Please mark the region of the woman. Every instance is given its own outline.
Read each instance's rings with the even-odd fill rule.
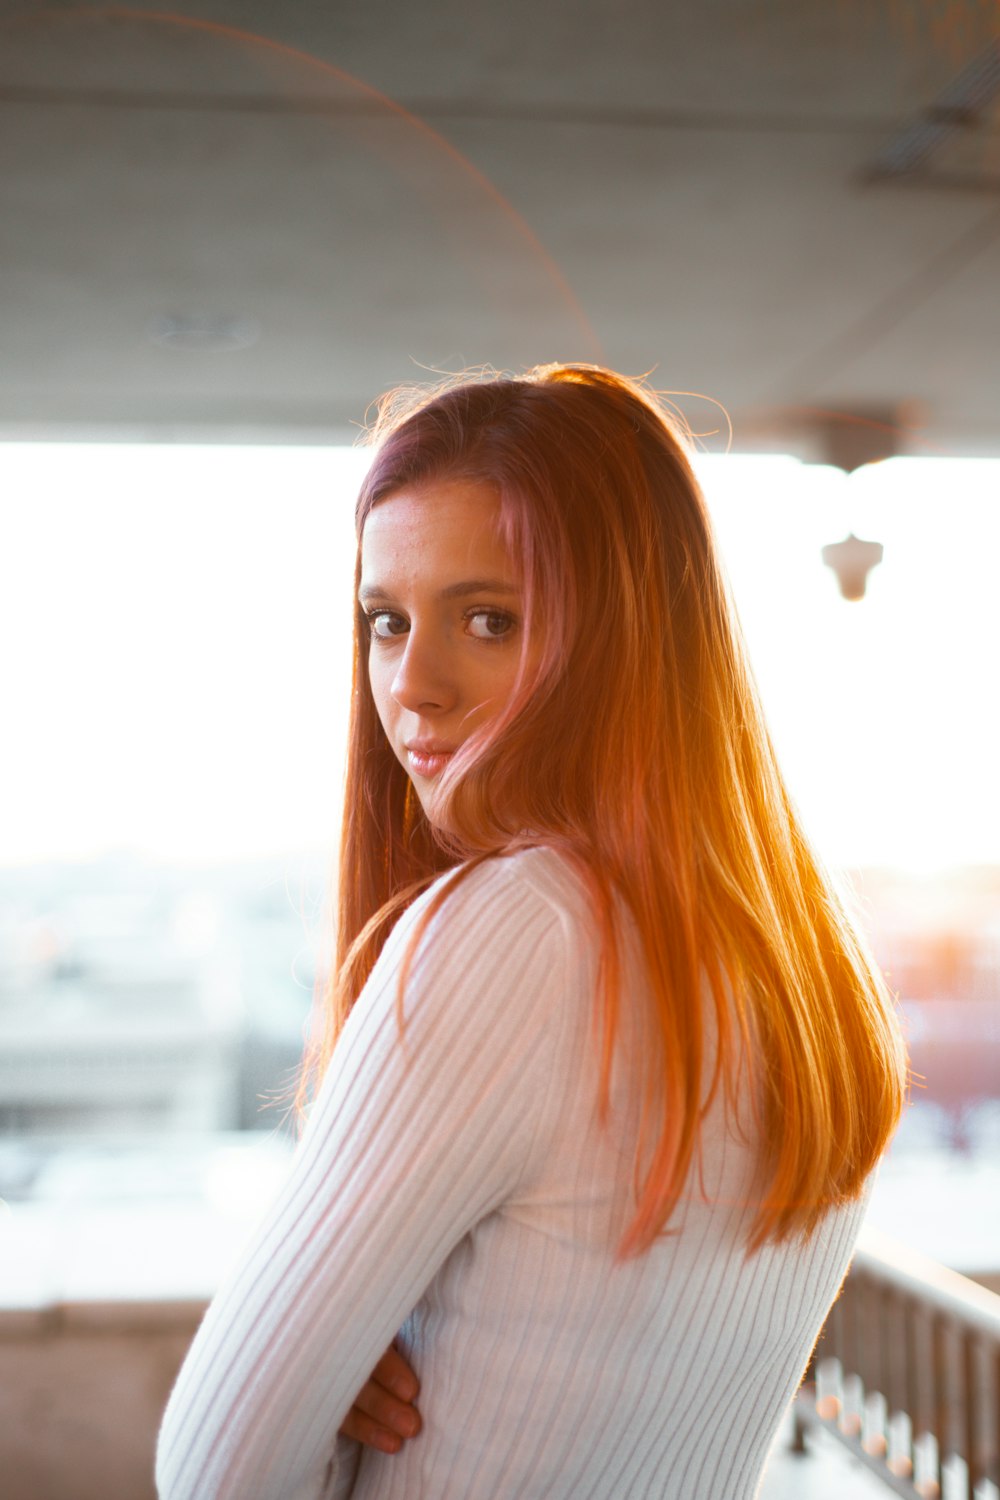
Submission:
[[[903,1049],[887,992],[804,837],[778,771],[719,566],[703,501],[680,440],[649,392],[595,366],[547,366],[518,379],[477,380],[384,408],[376,455],[358,500],[358,611],[338,917],[338,967],[308,1073],[319,1085],[285,1190],[210,1308],[169,1401],[157,1473],[163,1499],[364,1497],[739,1500],[755,1495],[771,1443],[851,1258],[870,1176],[898,1120],[904,1087]]]

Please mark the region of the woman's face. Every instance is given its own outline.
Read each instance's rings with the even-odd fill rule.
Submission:
[[[373,506],[362,533],[360,602],[370,627],[369,678],[379,718],[393,750],[409,776],[426,815],[433,824],[437,783],[455,749],[507,704],[518,672],[523,614],[520,571],[498,535],[499,502],[491,486],[476,482],[452,481],[400,490]]]

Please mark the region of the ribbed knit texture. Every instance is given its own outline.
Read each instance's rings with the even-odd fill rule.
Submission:
[[[170,1397],[160,1436],[156,1476],[161,1500],[668,1500],[749,1500],[757,1491],[768,1452],[853,1250],[864,1206],[835,1211],[808,1244],[772,1245],[745,1259],[753,1152],[725,1126],[721,1102],[713,1105],[703,1136],[703,1199],[696,1172],[670,1234],[639,1259],[615,1266],[614,1251],[631,1214],[636,1044],[625,1041],[613,1075],[611,1124],[603,1129],[596,1118],[598,1063],[592,1028],[596,979],[596,931],[578,878],[559,854],[535,849],[482,865],[446,903],[421,946],[407,989],[405,1042],[399,1042],[394,1002],[400,961],[428,891],[398,923],[346,1025],[280,1195],[207,1312]],[[423,1431],[394,1455],[381,1454],[336,1436],[356,1394],[395,1335],[420,1378]],[[624,996],[634,1017],[648,1014],[634,934],[627,939]]]

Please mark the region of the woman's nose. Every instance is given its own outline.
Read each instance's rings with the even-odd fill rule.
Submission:
[[[447,711],[455,706],[458,696],[458,685],[448,667],[446,654],[439,643],[435,644],[430,638],[411,628],[391,689],[392,696],[400,706],[413,712],[430,710]]]

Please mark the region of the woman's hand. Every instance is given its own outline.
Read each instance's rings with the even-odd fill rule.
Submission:
[[[421,1428],[421,1419],[413,1403],[419,1391],[419,1383],[413,1369],[392,1344],[379,1361],[368,1380],[357,1396],[340,1429],[341,1434],[386,1453],[397,1453],[406,1438],[415,1436]]]

